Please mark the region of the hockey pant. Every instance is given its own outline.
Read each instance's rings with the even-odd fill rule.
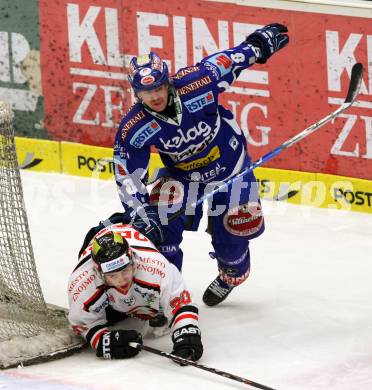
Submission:
[[[217,259],[220,276],[227,284],[237,286],[249,276],[250,262],[249,241],[263,233],[264,229],[264,221],[259,196],[258,183],[252,173],[238,180],[229,188],[214,195],[212,200],[208,202],[208,226],[207,231],[211,234],[214,251],[211,256]],[[164,256],[180,270],[182,269],[183,253],[180,247],[184,230],[197,231],[202,215],[202,207],[197,207],[168,224],[168,217],[181,208],[191,204],[204,194],[215,187],[211,184],[206,185],[198,182],[188,182],[181,179],[176,179],[169,177],[162,177],[156,182],[150,195],[151,204],[158,205],[160,217],[162,221],[165,235],[165,241],[158,248]]]

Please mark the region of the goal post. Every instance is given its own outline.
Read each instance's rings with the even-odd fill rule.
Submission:
[[[37,273],[24,200],[21,180],[14,140],[13,113],[10,107],[7,103],[0,101],[0,368],[5,368],[29,364],[62,356],[82,347],[84,341],[70,330],[64,311],[52,308],[45,302]]]

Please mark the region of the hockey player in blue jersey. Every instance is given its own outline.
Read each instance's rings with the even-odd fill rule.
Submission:
[[[208,56],[195,65],[181,69],[173,76],[169,76],[166,63],[155,53],[133,58],[130,64],[128,78],[134,91],[137,101],[121,121],[114,145],[114,159],[115,175],[121,201],[125,210],[131,212],[134,226],[156,244],[164,256],[181,270],[183,255],[180,245],[184,230],[197,230],[202,213],[201,206],[169,223],[167,217],[173,212],[192,203],[219,182],[223,182],[236,175],[250,164],[246,139],[230,111],[218,104],[219,94],[237,79],[241,71],[257,63],[264,63],[276,52],[289,43],[286,26],[274,23],[257,30],[248,36],[244,42],[233,48]],[[212,307],[223,301],[233,289],[247,279],[250,269],[249,241],[264,232],[264,223],[255,176],[251,173],[226,190],[215,194],[209,208],[208,221],[208,230],[211,234],[214,251],[210,256],[218,261],[218,276],[208,287],[203,296],[204,303]],[[165,168],[161,170],[150,194],[146,191],[151,146],[157,149]]]

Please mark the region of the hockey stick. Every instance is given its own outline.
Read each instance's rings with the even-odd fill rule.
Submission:
[[[180,209],[169,217],[169,222],[184,214],[187,210],[194,209],[223,189],[228,187],[241,178],[245,176],[256,168],[279,154],[284,150],[287,149],[314,132],[327,123],[339,115],[353,104],[359,92],[363,73],[363,66],[360,62],[353,65],[350,82],[346,98],[343,104],[333,112],[309,127],[299,133],[268,153],[263,156],[248,167],[235,176],[227,180],[210,192],[207,193],[189,206]]]
[[[240,382],[250,386],[265,390],[275,390],[274,388],[266,386],[248,379],[213,368],[197,363],[191,360],[180,357],[173,354],[169,353],[147,346],[139,344],[140,343],[130,342],[129,345],[134,348],[141,350],[144,350],[151,353],[161,356],[165,357],[183,365],[190,365],[203,370]]]

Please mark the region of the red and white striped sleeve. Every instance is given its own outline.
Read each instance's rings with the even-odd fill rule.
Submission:
[[[190,325],[198,326],[199,315],[198,308],[192,300],[192,296],[184,281],[182,276],[178,269],[174,265],[167,262],[165,270],[165,276],[161,283],[161,290],[160,303],[166,316],[170,321],[171,330],[174,331],[182,327]]]

